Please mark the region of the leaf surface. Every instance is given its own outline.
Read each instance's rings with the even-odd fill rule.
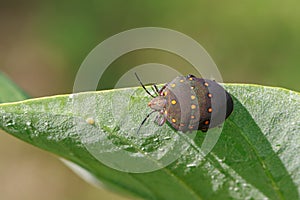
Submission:
[[[267,198],[272,199],[299,199],[300,183],[300,162],[298,158],[300,147],[300,97],[299,93],[279,88],[240,84],[223,85],[234,98],[234,111],[224,124],[221,135],[211,152],[206,155],[202,145],[208,134],[214,134],[216,129],[206,133],[198,132],[194,138],[175,131],[166,124],[160,128],[153,122],[154,116],[149,119],[142,128],[141,134],[136,135],[136,131],[144,117],[150,112],[147,103],[150,99],[141,88],[130,88],[56,96],[34,99],[13,103],[0,104],[0,128],[22,140],[73,162],[86,170],[110,189],[131,194],[135,196],[147,199],[259,199]],[[142,173],[130,173],[130,168],[138,167],[133,163],[141,157],[149,158],[149,168],[157,166],[159,170]],[[102,164],[114,160],[113,166],[124,166],[128,168],[129,172],[122,172]],[[171,157],[177,154],[179,158],[173,161]],[[152,155],[163,158],[159,160],[153,159]],[[160,165],[170,162],[166,167],[160,168]],[[95,154],[101,158],[102,162],[95,158]],[[118,150],[126,153],[118,155]],[[174,153],[169,155],[165,150]]]

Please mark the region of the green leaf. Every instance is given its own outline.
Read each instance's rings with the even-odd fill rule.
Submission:
[[[234,98],[234,111],[224,124],[221,136],[211,152],[207,156],[201,146],[207,135],[215,133],[218,128],[206,133],[198,132],[195,138],[175,131],[166,124],[160,127],[153,123],[153,118],[147,121],[141,130],[141,134],[137,135],[136,130],[145,116],[150,110],[146,105],[150,99],[141,88],[132,88],[74,94],[35,99],[14,103],[0,104],[0,127],[7,132],[25,141],[69,160],[86,170],[98,180],[107,187],[115,191],[128,193],[146,199],[268,199],[299,199],[300,183],[300,162],[298,158],[300,147],[300,94],[283,89],[251,85],[230,84],[225,86]],[[179,149],[180,158],[169,165],[156,171],[144,173],[132,173],[119,171],[106,166],[96,159],[92,154],[98,151],[113,156],[116,150],[121,149],[136,159],[140,156],[146,157],[154,152],[172,149],[169,144],[175,144],[173,149]],[[130,166],[134,162],[128,162],[121,156],[116,161],[115,166],[126,164]],[[180,138],[183,143],[177,143],[175,138]],[[158,161],[153,163],[158,166],[162,163]],[[184,142],[188,144],[186,151],[184,147]],[[109,140],[115,148],[107,144]],[[153,134],[144,134],[146,130]]]
[[[19,101],[28,98],[28,96],[17,86],[7,77],[2,73],[0,71],[0,103],[9,102]]]

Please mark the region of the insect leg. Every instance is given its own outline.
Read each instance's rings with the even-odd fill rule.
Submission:
[[[160,112],[159,115],[156,116],[155,123],[156,123],[160,126],[162,126],[166,121],[166,116],[164,115],[165,114]]]
[[[159,90],[156,85],[157,84],[153,84],[151,88],[154,92],[155,94],[159,96]]]
[[[167,87],[167,84],[165,84],[162,88],[158,90],[158,93],[161,94],[163,90]]]

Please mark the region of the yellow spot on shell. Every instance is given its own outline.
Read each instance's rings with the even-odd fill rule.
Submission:
[[[194,79],[191,77],[188,79],[192,81]]]
[[[175,123],[176,121],[176,119],[174,118],[172,118],[172,122]]]
[[[181,83],[185,81],[183,80],[182,78],[180,81]]]
[[[192,114],[191,119],[194,119],[196,117],[193,115]]]
[[[195,109],[196,107],[196,105],[191,105],[191,109]]]
[[[196,98],[193,94],[191,97],[192,101],[193,100]]]
[[[210,93],[208,93],[208,97],[211,98],[212,98],[212,94]]]
[[[176,100],[172,100],[171,103],[174,105],[177,103]]]
[[[163,95],[165,96],[169,93],[166,92],[164,92]]]
[[[206,82],[205,81],[204,86],[208,87],[210,85]]]
[[[173,83],[172,85],[171,83],[171,87],[175,87],[177,85]]]
[[[213,111],[212,108],[209,108],[208,111],[210,113]]]

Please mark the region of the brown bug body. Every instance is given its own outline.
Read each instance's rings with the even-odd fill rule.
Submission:
[[[201,130],[205,132],[209,129],[217,126],[224,122],[224,121],[231,113],[233,109],[233,102],[231,97],[228,92],[223,89],[217,82],[210,80],[199,78],[192,75],[186,76],[179,76],[165,85],[162,89],[158,91],[158,96],[151,100],[148,105],[155,111],[159,112],[155,121],[159,125],[163,125],[167,120],[174,129],[184,132],[195,130]]]

